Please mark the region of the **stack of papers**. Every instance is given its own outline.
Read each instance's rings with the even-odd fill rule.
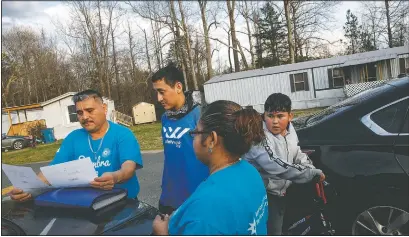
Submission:
[[[26,192],[32,192],[35,190],[41,190],[51,188],[78,187],[88,187],[93,180],[98,176],[89,157],[85,159],[76,160],[55,165],[41,167],[40,169],[43,174],[51,185],[49,186],[39,179],[31,167],[16,166],[10,165],[2,164],[2,169],[7,176],[14,187],[21,189]]]

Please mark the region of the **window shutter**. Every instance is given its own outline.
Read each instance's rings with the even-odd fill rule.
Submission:
[[[305,91],[309,91],[309,87],[308,74],[309,73],[305,72],[303,74],[304,83],[304,87]]]
[[[291,92],[295,92],[294,79],[294,75],[292,74],[290,74],[290,80]]]
[[[333,80],[332,73],[332,69],[328,69],[328,77],[329,87],[330,89],[333,88]]]

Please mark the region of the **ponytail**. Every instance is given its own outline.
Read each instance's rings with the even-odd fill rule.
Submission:
[[[215,131],[219,136],[223,137],[223,144],[226,150],[231,153],[236,155],[241,156],[249,151],[252,145],[257,144],[263,141],[265,137],[262,117],[255,109],[242,109],[241,106],[236,103],[230,101],[220,100],[221,101],[216,101],[208,105],[201,118],[201,122],[205,130],[211,131]]]
[[[250,149],[252,145],[260,143],[265,137],[265,134],[263,128],[263,121],[261,116],[256,110],[252,109],[241,109],[233,114],[235,117],[235,122],[234,127],[236,132],[238,136],[240,136],[242,141],[241,144],[235,144],[242,148],[241,155],[245,153]]]

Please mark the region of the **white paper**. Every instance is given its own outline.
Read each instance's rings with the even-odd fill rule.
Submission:
[[[83,187],[90,186],[90,182],[91,182],[97,177],[97,173],[94,168],[94,166],[89,157],[85,159],[82,159],[44,167],[40,168],[43,174],[54,188],[73,187]]]
[[[35,173],[31,167],[16,166],[4,164],[2,164],[2,168],[4,172],[14,187],[17,188],[21,189],[26,192],[31,192],[35,189],[42,189],[49,188],[49,186],[40,180]]]

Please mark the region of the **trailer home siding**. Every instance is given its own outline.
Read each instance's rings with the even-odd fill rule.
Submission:
[[[330,58],[284,65],[266,68],[227,74],[215,76],[204,84],[204,89],[206,102],[209,103],[219,100],[231,100],[243,106],[251,106],[259,111],[263,111],[263,105],[267,97],[273,93],[283,93],[289,96],[292,100],[294,109],[301,109],[326,106],[329,106],[345,98],[344,86],[348,84],[352,84],[376,80],[385,80],[397,77],[402,71],[399,67],[399,58],[404,58],[408,61],[409,49],[408,45],[394,48],[341,56]],[[296,84],[300,87],[300,79],[304,79],[307,83],[305,89],[294,90]],[[303,76],[297,75],[297,83],[294,83],[295,74],[303,73]]]

